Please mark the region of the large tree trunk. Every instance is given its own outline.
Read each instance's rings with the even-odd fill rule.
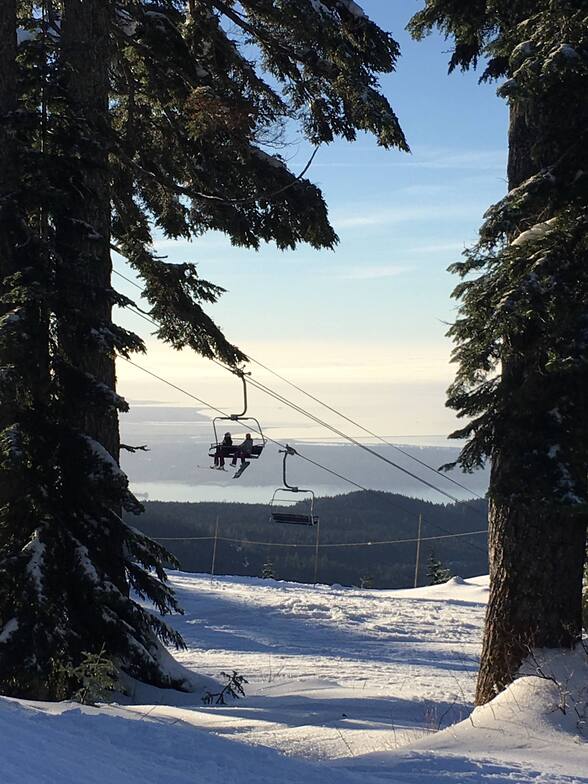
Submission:
[[[4,296],[6,292],[5,279],[14,271],[14,224],[15,218],[12,194],[16,185],[16,164],[10,115],[16,109],[16,0],[6,0],[0,7],[0,295]],[[13,495],[14,485],[6,471],[0,471],[0,508],[9,502]],[[0,433],[15,420],[15,409],[7,400],[3,400],[0,406]],[[13,355],[8,346],[3,345],[0,351],[0,366],[4,367],[13,364]],[[10,303],[0,303],[0,317],[10,309]]]
[[[0,7],[0,111],[3,118],[16,107],[16,0],[5,0]],[[2,143],[0,150],[0,197],[5,195],[10,175],[11,158],[9,154],[8,143],[10,138],[9,126],[3,121],[0,125],[0,139]]]
[[[46,301],[38,292],[45,289],[47,281],[46,264],[46,249],[42,243],[41,228],[45,213],[42,197],[35,215],[25,215],[22,206],[19,138],[16,116],[19,99],[17,92],[16,0],[5,0],[0,7],[0,295],[0,317],[13,311],[20,320],[20,328],[3,328],[0,338],[0,366],[11,369],[12,381],[3,390],[3,398],[0,407],[0,432],[19,421],[24,409],[31,410],[34,416],[40,415],[47,402],[49,376],[48,365],[48,323]],[[13,475],[3,470],[0,474],[0,508],[18,496],[21,490]],[[22,301],[22,286],[36,293]],[[21,279],[15,281],[17,273]]]
[[[14,211],[12,195],[15,189],[17,175],[13,138],[13,123],[10,115],[16,108],[17,97],[16,92],[16,0],[5,0],[0,7],[0,285],[13,269],[13,231]],[[5,304],[0,304],[0,312],[4,313],[9,307]],[[2,421],[6,420],[7,412],[0,410]],[[0,356],[0,362],[5,365],[4,358]]]
[[[112,317],[111,279],[112,267],[110,248],[111,228],[111,188],[108,161],[109,107],[109,69],[112,58],[110,34],[113,9],[112,0],[64,0],[62,34],[62,65],[69,108],[79,121],[81,129],[76,132],[79,149],[77,180],[70,192],[66,208],[58,217],[56,228],[57,248],[60,259],[58,266],[58,290],[67,294],[59,315],[59,348],[65,362],[79,374],[77,379],[67,375],[62,388],[63,401],[70,424],[102,445],[118,463],[120,447],[117,410],[84,397],[79,384],[84,374],[105,389],[116,391],[115,357],[108,346]],[[124,564],[122,538],[111,534],[109,543],[111,568],[118,564],[116,583],[121,592],[128,593]],[[120,514],[120,507],[113,512]]]
[[[522,456],[508,442],[508,434],[504,434],[493,455],[489,495],[489,535],[490,589],[481,662],[476,694],[476,704],[484,704],[512,682],[523,660],[533,648],[572,647],[581,636],[581,607],[582,577],[586,536],[586,515],[566,506],[547,505],[543,502],[526,503],[514,498],[513,477],[520,477],[524,470]],[[533,159],[533,117],[528,107],[515,105],[511,106],[508,173],[510,190],[518,186],[541,167],[541,162]],[[533,357],[525,356],[525,346],[519,346],[503,358],[501,383],[507,387],[509,397],[521,393],[534,368]],[[538,497],[545,495],[545,488],[538,488]]]
[[[110,0],[65,0],[62,27],[62,48],[67,94],[70,106],[88,127],[96,133],[94,144],[85,140],[81,149],[82,193],[74,195],[58,226],[59,252],[66,262],[62,266],[64,288],[70,289],[76,304],[70,303],[76,317],[75,323],[62,324],[60,330],[60,346],[67,360],[77,368],[114,390],[116,381],[114,357],[104,350],[90,335],[92,330],[106,328],[111,324],[112,310],[110,295],[112,268],[110,251],[111,209],[106,132],[108,127],[109,65],[111,61],[110,26],[112,7]],[[117,461],[119,454],[118,418],[114,409],[106,413],[99,409],[76,409],[76,399],[71,401],[70,413],[82,430],[102,444]]]

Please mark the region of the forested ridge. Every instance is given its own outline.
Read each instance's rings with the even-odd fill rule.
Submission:
[[[313,582],[315,530],[308,527],[280,525],[271,522],[268,504],[157,502],[146,502],[146,512],[135,522],[143,532],[155,538],[194,537],[211,537],[202,540],[164,541],[186,571],[211,572],[216,519],[219,523],[215,570],[217,574],[261,576],[264,564],[271,561],[277,578],[303,582]],[[316,509],[320,516],[320,542],[325,545],[337,543],[374,542],[416,538],[419,513],[423,518],[419,584],[428,583],[427,564],[431,552],[457,575],[465,577],[481,574],[487,570],[486,540],[483,535],[432,540],[427,538],[485,529],[485,500],[453,504],[436,504],[391,493],[368,491],[318,499]],[[395,588],[412,586],[414,578],[416,543],[407,543],[329,548],[321,548],[319,560],[319,582],[359,585],[366,580],[376,588]],[[277,543],[272,547],[242,541]],[[296,547],[281,547],[277,544],[307,545]]]

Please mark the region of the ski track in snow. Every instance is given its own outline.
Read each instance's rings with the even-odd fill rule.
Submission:
[[[91,707],[0,699],[0,784],[233,784],[418,784],[588,784],[588,744],[577,735],[575,718],[552,709],[560,697],[553,683],[533,678],[518,680],[511,691],[470,716],[487,592],[487,578],[452,579],[446,585],[403,591],[381,591],[305,585],[241,577],[221,577],[176,573],[171,577],[186,615],[170,619],[189,645],[176,658],[194,673],[220,678],[220,672],[236,670],[247,677],[246,698],[225,706],[203,707],[199,697],[136,685],[131,705]],[[575,657],[564,663],[564,671],[588,686],[588,663]]]
[[[430,590],[421,589],[416,592],[373,591],[284,583],[243,578],[213,581],[177,575],[174,583],[186,615],[173,621],[188,643],[188,651],[178,653],[177,658],[190,669],[217,677],[221,669],[236,669],[250,680],[249,694],[261,694],[269,688],[285,681],[315,679],[336,683],[349,690],[349,697],[361,698],[357,691],[373,693],[380,697],[420,701],[423,721],[427,701],[447,700],[469,707],[472,698],[480,644],[480,633],[485,607],[479,602],[465,600],[449,603],[429,598]],[[474,588],[478,595],[484,595],[484,589]]]

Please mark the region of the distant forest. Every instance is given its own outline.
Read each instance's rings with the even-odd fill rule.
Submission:
[[[164,542],[186,571],[211,573],[215,525],[218,517],[218,536],[215,564],[215,574],[261,576],[265,564],[271,562],[276,579],[313,583],[315,530],[309,527],[282,525],[270,522],[269,506],[259,504],[154,502],[145,503],[146,513],[132,521],[135,526],[153,538],[182,537],[211,537],[207,540]],[[378,542],[384,540],[416,538],[419,517],[422,513],[422,540],[419,564],[419,585],[428,584],[427,565],[431,553],[456,575],[467,577],[486,573],[488,569],[486,535],[480,535],[427,541],[427,537],[486,529],[486,502],[482,500],[443,505],[385,492],[366,491],[318,499],[315,510],[320,516],[320,543]],[[412,586],[414,580],[416,543],[380,544],[320,549],[318,579],[322,583],[352,585],[366,584],[378,588],[398,588]],[[303,509],[303,503],[291,508]],[[298,545],[292,548],[279,545]]]

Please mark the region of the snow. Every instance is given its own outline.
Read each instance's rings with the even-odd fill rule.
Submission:
[[[102,235],[98,232],[94,226],[85,221],[78,219],[72,218],[70,222],[77,225],[86,230],[86,240],[98,241],[102,239]]]
[[[520,233],[511,244],[511,246],[520,246],[528,242],[541,239],[556,222],[556,218],[549,219],[551,220],[538,223],[527,230]]]
[[[275,168],[285,169],[287,168],[283,160],[279,156],[275,155],[271,155],[262,150],[258,148],[254,148],[253,153],[259,158],[271,166]]]
[[[571,45],[567,43],[563,43],[556,49],[556,54],[562,55],[568,59],[575,60],[580,59],[580,56],[575,48]]]
[[[0,645],[8,642],[12,636],[18,629],[19,624],[17,618],[12,618],[1,628],[0,635]]]
[[[339,0],[339,4],[345,7],[347,11],[357,18],[365,18],[365,14],[362,8],[353,0]]]
[[[138,23],[127,10],[119,5],[116,9],[116,21],[126,36],[130,37],[134,36],[138,27]]]
[[[17,40],[17,46],[35,40],[38,31],[34,32],[23,28],[17,28],[16,34]]]
[[[18,422],[6,427],[2,433],[2,441],[3,439],[5,450],[7,446],[8,455],[12,461],[17,462],[23,457],[21,425]]]
[[[113,479],[126,483],[126,475],[121,470],[118,464],[106,449],[100,443],[85,434],[83,438],[89,451],[93,456],[100,466],[101,471],[108,471]],[[89,475],[89,478],[95,481],[101,478],[101,475],[95,472]]]
[[[77,540],[74,537],[74,541],[76,544],[76,551],[78,563],[85,575],[93,584],[97,585],[101,584],[99,576],[91,559],[90,560],[88,549]],[[110,587],[110,584],[108,584],[107,591]]]
[[[88,707],[67,703],[55,704],[0,698],[1,784],[140,784],[277,784],[588,784],[588,747],[581,735],[588,685],[588,658],[582,649],[572,654],[536,652],[526,664],[525,675],[487,706],[471,710],[488,584],[487,578],[453,579],[442,585],[401,591],[380,591],[320,585],[313,586],[243,577],[219,577],[175,573],[171,577],[186,613],[171,620],[187,641],[188,649],[178,654],[179,667],[218,679],[220,672],[236,670],[247,677],[246,698],[225,706],[205,707],[196,694],[179,693],[139,685],[128,699],[144,703]],[[207,689],[212,681],[195,680],[192,685]]]
[[[531,55],[534,49],[532,41],[529,40],[522,42],[514,47],[511,54],[511,61],[516,62],[521,60]]]
[[[357,19],[362,19],[366,18],[365,12],[363,10],[354,0],[338,0],[338,5],[343,8],[349,13]],[[333,16],[333,10],[327,7],[319,0],[310,0],[311,5],[315,11],[327,16]]]
[[[310,0],[310,3],[314,11],[321,14],[332,17],[334,16],[332,9],[328,8],[319,0]]]
[[[2,329],[9,326],[12,327],[20,324],[24,317],[23,310],[22,308],[16,308],[3,315],[0,319],[0,329]]]
[[[45,546],[40,538],[40,529],[36,529],[33,533],[30,541],[22,548],[22,552],[27,554],[30,557],[27,565],[27,572],[33,580],[39,598],[43,598],[43,563],[45,555]]]

